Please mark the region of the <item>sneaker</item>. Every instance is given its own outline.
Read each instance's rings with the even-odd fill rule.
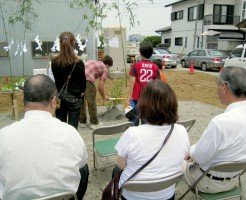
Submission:
[[[100,124],[91,124],[90,128],[94,130],[99,128],[102,127],[103,127],[103,123],[98,123]]]
[[[79,123],[79,126],[82,128],[86,128],[87,126],[87,124],[83,123]]]

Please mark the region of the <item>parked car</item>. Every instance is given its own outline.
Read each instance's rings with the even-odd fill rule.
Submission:
[[[166,49],[154,48],[152,56],[152,61],[156,59],[159,59],[163,61],[163,66],[170,66],[172,68],[176,68],[176,67],[179,62],[179,58],[180,58],[179,54],[176,54],[172,53]]]
[[[227,58],[227,55],[223,52],[221,50],[211,49],[198,49],[189,53],[181,58],[181,63],[182,67],[190,67],[191,62],[195,63],[194,64],[194,67],[198,67],[202,69],[204,71],[211,69],[215,70],[219,70],[221,69],[219,68],[224,66],[225,59]]]
[[[225,67],[230,66],[234,66],[246,68],[246,44],[244,45],[240,45],[235,48],[231,53],[228,58],[225,59],[224,67],[225,65]]]

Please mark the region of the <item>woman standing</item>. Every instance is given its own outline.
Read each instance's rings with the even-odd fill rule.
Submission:
[[[150,180],[162,178],[181,171],[181,165],[186,155],[189,151],[190,144],[187,132],[183,126],[176,123],[178,119],[178,104],[176,96],[174,92],[169,85],[160,80],[153,80],[145,87],[137,105],[140,113],[140,119],[146,120],[148,124],[128,128],[121,137],[115,147],[118,153],[117,160],[117,166],[123,170],[119,183],[119,189],[125,181],[151,158],[160,148],[161,150],[151,163],[148,164],[145,168],[132,178],[134,180]],[[164,190],[155,192],[132,192],[124,189],[122,199],[133,200],[139,199],[144,200],[150,199],[157,200],[174,200],[175,184]],[[161,147],[170,130],[170,138],[162,148]],[[171,126],[175,125],[171,133]]]
[[[60,42],[60,51],[58,56],[53,60],[51,65],[56,85],[58,92],[62,90],[61,94],[61,103],[60,108],[56,110],[56,117],[62,121],[74,126],[77,130],[78,125],[81,107],[82,101],[81,97],[85,91],[86,85],[85,73],[85,69],[83,61],[78,58],[74,52],[75,48],[75,44],[76,40],[74,36],[71,32],[64,32],[59,36]],[[63,87],[69,76],[70,76],[67,86]]]

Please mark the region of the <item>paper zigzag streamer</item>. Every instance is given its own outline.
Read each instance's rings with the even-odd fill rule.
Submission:
[[[41,48],[42,44],[43,43],[39,40],[39,36],[38,34],[35,38],[35,42],[36,42],[38,46],[37,45],[36,50],[41,50],[42,52],[42,46]]]

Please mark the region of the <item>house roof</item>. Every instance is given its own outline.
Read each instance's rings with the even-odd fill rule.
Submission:
[[[172,30],[171,26],[170,26],[156,30],[155,31],[156,33],[163,32],[171,31]]]
[[[179,3],[187,1],[188,0],[180,0],[178,1],[177,1],[173,3],[166,5],[165,6],[165,7],[169,7],[175,5],[175,4],[179,4]]]

